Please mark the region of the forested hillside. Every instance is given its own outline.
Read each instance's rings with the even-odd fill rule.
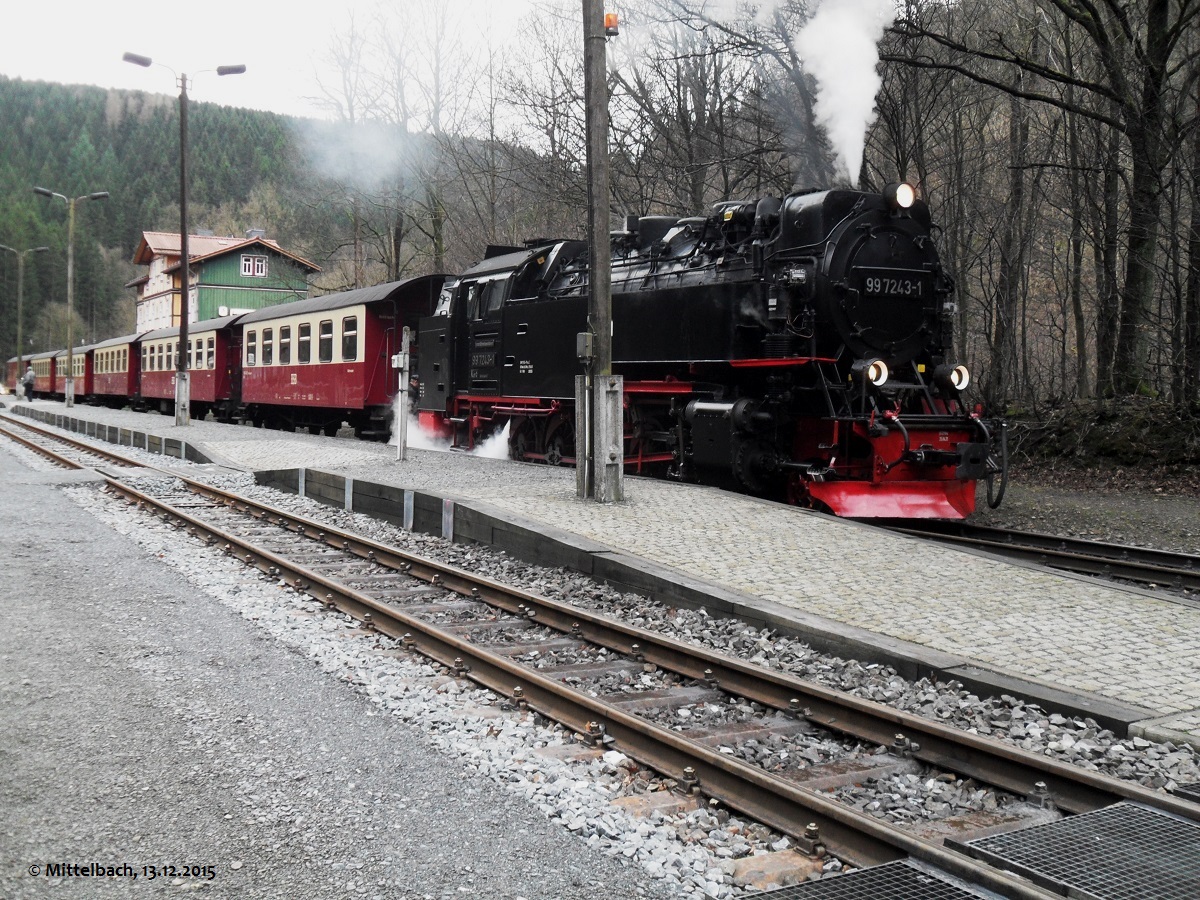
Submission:
[[[25,333],[37,349],[63,340],[66,288],[66,203],[33,194],[35,184],[72,197],[107,189],[110,199],[78,204],[75,248],[77,335],[100,337],[132,328],[131,292],[122,285],[139,272],[129,261],[143,230],[178,230],[179,168],[179,127],[177,98],[0,78],[0,134],[4,134],[4,152],[0,159],[0,242],[18,249],[46,245],[50,252],[27,256]],[[189,118],[191,227],[240,234],[250,227],[262,227],[285,245],[324,259],[329,252],[313,231],[322,216],[281,215],[285,197],[305,178],[290,120],[267,113],[192,103]],[[15,341],[15,257],[0,255],[0,343],[7,356]]]
[[[695,215],[716,202],[848,184],[874,190],[901,178],[914,183],[938,222],[941,259],[957,285],[954,355],[978,374],[971,391],[994,407],[1040,409],[1063,400],[1145,395],[1190,409],[1200,393],[1200,3],[1095,4],[1078,0],[842,0],[820,4],[812,0],[623,0],[621,35],[608,43],[612,223],[631,215]],[[235,235],[256,227],[322,267],[317,290],[337,290],[414,273],[461,271],[490,243],[512,244],[534,236],[581,237],[586,204],[580,17],[577,0],[536,0],[522,25],[521,48],[491,46],[453,0],[427,0],[417,18],[397,4],[381,4],[370,21],[338,20],[331,28],[325,104],[332,122],[317,122],[192,103],[190,147],[192,226]],[[131,325],[128,260],[141,230],[178,228],[178,122],[175,98],[0,80],[0,244],[52,248],[32,259],[27,291],[38,344],[60,344],[65,278],[65,205],[31,194],[34,183],[65,194],[109,190],[113,199],[81,207],[78,294],[84,334],[107,335]],[[15,258],[0,252],[0,349],[14,346]]]

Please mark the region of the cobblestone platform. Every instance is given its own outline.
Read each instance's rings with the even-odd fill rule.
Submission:
[[[710,590],[716,606],[789,628],[847,650],[893,663],[908,658],[921,670],[957,678],[976,690],[1028,694],[1054,706],[1089,713],[1148,737],[1200,743],[1200,607],[1028,566],[1016,565],[709,488],[627,478],[625,503],[604,506],[575,498],[574,471],[411,448],[407,461],[396,461],[396,447],[202,422],[181,430],[168,417],[75,406],[73,417],[187,442],[216,462],[254,471],[300,468],[334,473],[361,481],[432,492],[545,532],[548,540],[566,536],[610,548],[660,574]],[[39,401],[27,407],[62,416],[63,405]]]

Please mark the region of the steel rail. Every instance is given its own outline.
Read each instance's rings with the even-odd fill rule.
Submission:
[[[524,616],[562,632],[629,655],[767,706],[800,714],[818,726],[878,745],[891,746],[899,735],[920,745],[910,753],[921,761],[972,777],[1016,794],[1030,796],[1038,782],[1045,783],[1059,807],[1069,812],[1084,812],[1127,799],[1200,821],[1200,806],[1137,785],[1042,756],[1002,742],[968,732],[728,656],[495,581],[208,485],[193,478],[179,476],[184,483],[213,500],[236,506],[333,546],[464,595],[485,601],[512,614]]]
[[[1200,820],[1200,806],[1141,786],[1038,755],[1022,749],[753,664],[500,583],[213,486],[174,471],[170,473],[201,496],[277,523],[308,537],[518,615],[522,615],[554,629],[628,655],[766,706],[800,715],[820,727],[884,747],[902,743],[902,750],[923,762],[1025,797],[1038,792],[1041,781],[1060,808],[1073,813],[1091,811],[1121,800],[1134,801],[1193,820]],[[65,437],[47,432],[47,436],[61,440]]]
[[[632,715],[396,609],[205,522],[106,474],[109,486],[135,503],[152,506],[196,535],[222,542],[226,551],[274,576],[286,572],[293,576],[292,586],[363,621],[368,628],[394,638],[502,695],[507,696],[603,744],[615,740],[632,757],[686,786],[783,832],[800,838],[814,823],[822,833],[821,844],[846,861],[863,866],[911,856],[1014,900],[1033,900],[1058,896],[852,809]],[[198,492],[256,517],[270,519],[306,536],[474,598],[517,602],[515,610],[551,626],[550,613],[572,620],[568,631],[582,640],[611,627],[637,639],[624,650],[648,660],[661,654],[664,666],[688,675],[695,671],[694,655],[720,668],[706,668],[699,676],[716,687],[724,674],[728,680],[722,689],[733,691],[737,678],[765,674],[782,681],[789,693],[830,702],[826,713],[801,708],[795,695],[780,705],[825,726],[852,734],[853,706],[870,713],[883,713],[884,721],[910,725],[914,731],[948,731],[952,738],[973,738],[985,745],[996,743],[826,689],[755,667],[542,598],[375,542],[172,473]],[[1200,812],[1180,802],[1132,785],[1075,769],[1069,776],[1090,776],[1117,787],[1120,796],[1141,792],[1143,801],[1196,819]],[[959,772],[970,754],[949,753],[943,766]],[[867,728],[863,738],[877,743],[890,726],[885,724],[883,730]],[[928,751],[911,746],[918,758],[929,758]],[[1024,751],[1001,746],[1001,750],[1019,757]]]
[[[524,616],[559,631],[629,655],[766,706],[796,713],[821,727],[878,745],[893,746],[899,734],[919,747],[909,750],[915,758],[1024,796],[1036,793],[1037,782],[1045,783],[1059,807],[1069,812],[1084,812],[1127,799],[1200,821],[1200,805],[1027,751],[999,741],[965,731],[671,638],[488,579],[224,490],[185,476],[179,476],[186,485],[211,499],[240,508],[341,549],[515,614]]]
[[[63,443],[77,450],[97,456],[111,463],[125,467],[136,468],[146,468],[142,464],[129,458],[113,452],[76,439],[9,416],[3,416],[5,424],[15,425],[34,433]],[[25,439],[15,438],[15,433],[5,429],[6,433],[30,447],[36,447]],[[55,457],[65,461],[66,457]]]
[[[295,588],[362,621],[372,631],[399,639],[403,644],[453,669],[456,673],[561,723],[601,745],[614,742],[629,756],[690,788],[789,835],[801,837],[812,823],[819,827],[822,846],[853,865],[864,866],[913,857],[1013,900],[1047,900],[1058,895],[838,803],[624,711],[442,629],[205,522],[108,475],[107,484],[131,501],[156,508],[198,536],[204,534],[224,545],[225,551],[273,576],[287,575]],[[451,587],[440,577],[431,582]],[[420,576],[415,563],[409,574]]]
[[[30,450],[57,464],[73,469],[81,469],[86,468],[83,464],[57,453],[30,440],[24,436],[4,426],[0,426],[0,433]]]
[[[1123,579],[1149,585],[1169,586],[1200,592],[1200,556],[1051,535],[1042,533],[954,523],[929,522],[888,526],[895,532],[939,541],[951,545],[983,550],[1012,558],[1086,575]]]

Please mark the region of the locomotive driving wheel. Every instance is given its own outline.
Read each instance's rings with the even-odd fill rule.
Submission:
[[[560,415],[552,421],[547,430],[545,445],[545,459],[548,464],[554,466],[561,465],[564,458],[574,458],[576,454],[575,443],[574,423],[572,419]]]
[[[538,429],[536,423],[529,418],[514,420],[512,432],[509,439],[509,454],[511,459],[521,461],[529,461],[531,453],[535,453],[539,443]]]

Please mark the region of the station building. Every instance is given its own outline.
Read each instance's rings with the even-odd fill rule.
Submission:
[[[243,238],[207,234],[189,235],[190,278],[187,292],[189,322],[211,319],[307,298],[309,289],[308,278],[321,270],[319,266],[286,250],[259,230],[250,230]],[[136,331],[140,332],[179,325],[182,305],[181,294],[180,237],[178,233],[146,231],[134,252],[133,263],[149,267],[147,273],[125,285],[136,290]]]

